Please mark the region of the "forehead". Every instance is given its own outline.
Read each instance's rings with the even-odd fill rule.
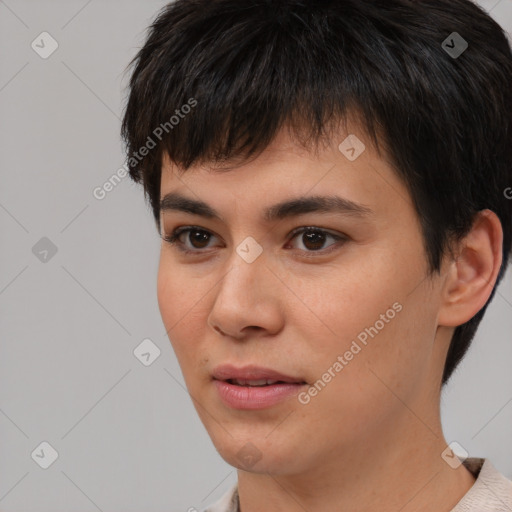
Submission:
[[[163,152],[160,199],[172,193],[178,193],[191,199],[199,199],[213,206],[220,201],[225,208],[226,201],[233,200],[234,207],[239,210],[250,208],[269,211],[271,205],[276,206],[284,200],[315,195],[324,197],[333,193],[355,203],[363,204],[378,213],[393,213],[403,202],[405,207],[410,206],[411,201],[407,190],[390,163],[387,152],[381,150],[379,154],[358,121],[352,118],[345,121],[344,128],[312,147],[304,147],[291,136],[286,127],[281,129],[261,154],[249,160],[235,158],[223,163],[208,162],[194,165],[185,171],[170,160],[168,154]]]

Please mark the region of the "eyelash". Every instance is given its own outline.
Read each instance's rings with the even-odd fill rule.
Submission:
[[[176,228],[171,234],[162,237],[164,241],[176,247],[180,251],[185,254],[192,254],[196,255],[205,253],[207,251],[199,249],[193,250],[183,248],[184,244],[179,240],[179,236],[184,233],[194,231],[202,232],[211,235],[212,233],[205,229],[195,226],[187,226],[185,227]],[[338,242],[345,243],[349,238],[345,236],[335,235],[323,229],[311,226],[294,229],[290,234],[292,239],[301,234],[306,233],[319,233],[331,237]],[[335,243],[328,247],[327,250],[304,251],[306,257],[315,257],[316,254],[324,255],[328,254],[337,248],[338,244]],[[306,256],[307,253],[311,253],[310,254]]]

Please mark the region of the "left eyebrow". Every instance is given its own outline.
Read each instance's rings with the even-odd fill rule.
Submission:
[[[264,211],[263,220],[268,223],[309,213],[337,213],[362,218],[373,216],[375,212],[367,206],[336,195],[330,196],[315,196],[296,198],[284,201],[271,206]],[[160,211],[165,212],[171,210],[179,211],[212,219],[222,220],[220,215],[216,210],[206,203],[202,201],[186,197],[176,192],[172,192],[165,195],[160,202]]]

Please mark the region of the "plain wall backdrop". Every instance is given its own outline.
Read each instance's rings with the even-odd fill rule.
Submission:
[[[166,1],[160,0],[0,0],[0,231],[1,235],[0,268],[0,512],[123,511],[169,512],[200,508],[215,500],[236,481],[236,470],[221,459],[197,416],[160,317],[156,295],[156,282],[160,240],[141,188],[126,177],[100,200],[93,193],[115,174],[126,162],[119,133],[127,76],[122,72],[143,42],[146,28]],[[512,479],[512,272],[510,268],[484,318],[470,352],[442,395],[442,410],[446,439],[461,444],[473,456],[489,457],[499,470]],[[512,0],[493,0],[479,2],[512,34]],[[147,338],[153,359],[158,346],[160,356],[146,367],[133,352]]]

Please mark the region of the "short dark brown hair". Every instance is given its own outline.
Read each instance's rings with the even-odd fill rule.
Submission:
[[[142,182],[160,233],[160,188],[162,157],[164,152],[185,171],[193,164],[249,157],[264,150],[283,126],[289,125],[302,144],[315,144],[327,135],[330,123],[356,109],[371,140],[378,149],[379,141],[386,146],[397,173],[409,189],[421,226],[430,273],[439,271],[442,257],[452,240],[458,241],[468,234],[478,210],[491,209],[499,217],[503,231],[503,260],[496,284],[485,306],[472,319],[456,328],[448,352],[442,383],[447,381],[466,352],[508,264],[512,240],[512,202],[504,193],[512,184],[512,52],[504,30],[483,10],[470,0],[179,0],[165,6],[149,28],[146,42],[128,66],[133,68],[121,133],[126,146],[130,176],[136,183]],[[154,146],[143,158],[133,158],[151,140]],[[449,50],[466,42],[468,46],[459,56]]]

